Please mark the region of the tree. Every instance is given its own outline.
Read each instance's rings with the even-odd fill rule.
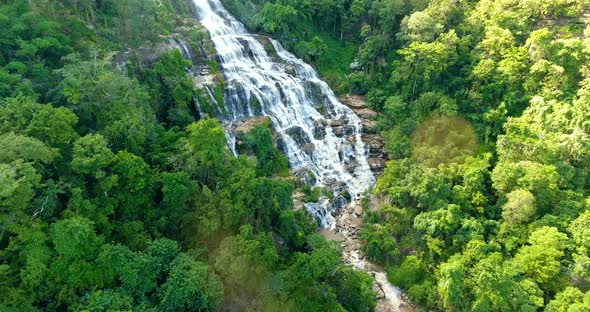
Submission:
[[[392,81],[403,87],[402,91],[405,96],[410,98],[414,98],[421,92],[430,90],[433,86],[438,83],[441,76],[457,59],[456,47],[458,38],[454,31],[450,31],[442,35],[433,42],[414,42],[408,47],[398,51],[402,60],[394,62],[394,71],[392,75]]]
[[[171,52],[164,53],[154,65],[152,69],[147,69],[142,75],[143,80],[149,84],[149,91],[155,101],[156,112],[158,119],[165,122],[168,127],[176,127],[185,128],[197,118],[191,114],[191,109],[195,110],[193,102],[194,92],[194,83],[186,71],[187,66],[192,66],[191,62],[184,59],[181,50],[177,49]]]
[[[218,277],[210,269],[207,265],[194,259],[190,256],[182,253],[172,264],[168,278],[158,291],[158,296],[160,299],[159,309],[163,311],[216,311],[221,305],[224,293],[222,284]]]
[[[349,266],[342,265],[336,269],[333,275],[328,282],[334,289],[334,291],[338,300],[346,311],[353,311],[366,312],[373,311],[376,306],[376,299],[373,290],[373,278],[365,272],[358,271]]]
[[[375,2],[374,0],[372,10],[378,15],[380,24],[382,31],[390,35],[393,31],[397,16],[401,14],[404,7],[404,2],[400,0],[380,0]]]
[[[240,233],[236,236],[227,238],[222,241],[215,255],[214,266],[216,270],[220,275],[224,282],[226,297],[233,305],[239,305],[241,309],[254,308],[242,302],[254,301],[253,306],[258,305],[264,294],[270,291],[269,285],[279,260],[279,256],[275,248],[271,233],[255,233],[253,227],[249,225],[245,225],[240,228]]]
[[[79,300],[78,294],[83,293],[96,288],[102,288],[111,283],[110,276],[102,274],[100,268],[94,265],[94,261],[98,255],[101,247],[104,241],[103,237],[96,235],[92,222],[90,220],[80,217],[75,217],[61,220],[53,224],[50,231],[50,238],[59,257],[56,258],[50,270],[52,277],[56,282],[56,287],[58,292],[62,292],[65,294],[59,298],[56,303],[72,306],[77,305]]]
[[[18,96],[19,97],[6,99],[6,105],[0,105],[0,132],[14,132],[18,134],[30,136],[42,141],[52,147],[63,149],[73,143],[79,136],[74,128],[78,120],[75,114],[65,107],[56,108],[47,104],[39,104],[32,98],[28,97]]]
[[[312,249],[311,254],[300,253],[296,253],[293,264],[290,266],[287,272],[287,288],[290,293],[289,300],[291,304],[299,309],[307,311],[344,311],[343,307],[338,303],[336,295],[331,287],[323,281],[331,276],[341,261],[339,252],[332,243],[317,235],[313,235],[308,238],[308,243]]]
[[[572,311],[576,311],[585,312],[590,311],[590,308],[588,308],[588,303],[590,303],[590,297],[589,293],[584,294],[578,289],[574,287],[567,287],[566,289],[556,295],[554,300],[553,298],[546,307],[545,311],[549,312]]]
[[[275,145],[273,137],[270,129],[260,126],[256,126],[249,133],[245,135],[244,146],[247,152],[248,151],[256,157],[257,161],[257,167],[258,175],[263,176],[271,176],[278,173],[282,175],[286,175],[288,170],[288,160],[278,149]]]
[[[171,160],[178,167],[190,173],[203,184],[211,186],[216,178],[223,174],[227,157],[225,133],[219,122],[214,119],[209,119],[205,120],[201,120],[187,127],[187,137],[182,144],[182,149],[181,154]]]
[[[60,87],[65,98],[73,111],[77,113],[81,123],[84,127],[83,132],[98,130],[109,139],[116,149],[126,149],[132,152],[140,153],[146,140],[150,137],[150,132],[154,120],[151,116],[151,110],[148,105],[149,99],[147,92],[140,85],[137,80],[129,78],[119,70],[113,70],[111,65],[113,53],[102,55],[94,49],[87,58],[77,54],[72,54],[65,58],[67,64],[57,72],[62,79]]]
[[[439,24],[427,13],[422,11],[418,11],[413,13],[402,20],[400,37],[407,41],[410,44],[414,42],[432,42],[443,30],[443,25]]]
[[[541,227],[531,234],[529,240],[529,245],[523,246],[518,252],[514,258],[514,263],[519,270],[534,281],[544,289],[555,289],[563,282],[559,277],[561,266],[560,261],[564,255],[565,245],[568,237],[564,234],[559,232],[556,228],[550,227]]]
[[[394,263],[399,256],[399,251],[396,242],[393,238],[387,231],[385,227],[379,224],[363,227],[361,231],[360,236],[363,241],[363,250],[369,257],[381,263],[385,263],[387,264]]]
[[[26,163],[21,160],[17,160],[10,163],[0,163],[0,182],[2,186],[0,193],[0,223],[2,226],[2,230],[0,230],[0,236],[4,236],[4,231],[8,229],[25,217],[25,210],[33,198],[37,189],[40,185],[41,177],[30,163]]]
[[[453,257],[448,262],[441,265],[439,275],[440,273],[439,281],[437,286],[439,297],[442,301],[443,306],[449,311],[461,311],[466,309],[468,301],[466,297],[465,280],[465,268],[458,257]]]
[[[420,284],[426,277],[427,270],[425,266],[419,258],[415,256],[407,256],[403,261],[399,268],[393,270],[389,278],[391,279],[394,284],[406,288],[408,288],[416,284]]]
[[[271,4],[273,3],[266,3],[260,13],[256,16],[257,24],[265,31],[271,33],[285,33],[295,27],[298,13],[294,8],[288,5],[283,5],[279,3]]]
[[[508,201],[502,208],[503,212],[502,213],[504,220],[510,224],[526,223],[530,221],[535,214],[536,210],[534,204],[535,199],[533,195],[528,191],[524,190],[515,190],[507,195]]]
[[[109,148],[106,140],[101,134],[96,134],[94,135],[88,135],[81,138],[76,141],[74,146],[72,164],[72,168],[76,173],[98,177],[102,177],[105,173],[104,171],[114,160],[114,154]]]
[[[133,310],[133,298],[125,295],[115,290],[108,289],[106,290],[98,290],[93,292],[89,294],[84,305],[83,304],[84,311],[118,311]]]
[[[590,249],[590,211],[586,211],[577,218],[571,222],[568,228],[569,231],[572,235],[573,239],[578,246],[582,246]]]

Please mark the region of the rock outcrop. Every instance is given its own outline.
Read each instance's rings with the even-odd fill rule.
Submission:
[[[387,154],[384,149],[385,144],[383,138],[379,135],[375,129],[377,122],[378,113],[370,109],[362,96],[347,95],[340,98],[341,102],[353,110],[362,120],[363,130],[362,139],[366,147],[369,151],[368,163],[372,170],[376,175],[380,175],[383,171],[389,159]],[[355,138],[348,137],[349,140],[355,140]],[[339,125],[341,129],[345,125]]]
[[[237,125],[233,130],[233,132],[237,135],[235,136],[240,136],[249,132],[254,128],[259,125],[268,126],[268,125],[272,125],[272,120],[267,116],[256,116],[254,117],[249,118],[242,120],[243,121],[237,123]]]

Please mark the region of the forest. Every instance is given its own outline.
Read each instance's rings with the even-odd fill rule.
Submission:
[[[387,152],[392,158],[373,192],[382,198],[382,204],[365,213],[362,233],[365,254],[388,267],[388,277],[394,284],[402,286],[419,309],[453,311],[590,311],[590,182],[589,178],[590,154],[590,5],[586,0],[406,0],[238,1],[226,0],[226,5],[252,28],[279,38],[301,57],[313,63],[338,92],[364,95],[370,106],[380,113],[378,129],[385,139]]]
[[[178,49],[159,49],[176,36],[187,36],[199,52],[212,48],[205,31],[197,25],[189,2],[178,0],[2,0],[0,8],[0,311],[374,311],[376,304],[372,276],[343,264],[340,246],[318,234],[318,224],[305,210],[294,209],[293,191],[303,186],[289,175],[287,158],[276,146],[270,127],[258,125],[244,136],[240,157],[228,151],[223,123],[214,118],[201,118],[195,101],[207,102],[186,69],[192,65]],[[361,236],[365,255],[386,268],[389,281],[402,288],[418,311],[525,311],[590,312],[590,0],[223,0],[224,5],[253,32],[277,38],[286,48],[313,65],[338,95],[360,95],[379,114],[375,129],[383,138],[390,160],[371,194],[376,201],[365,200]],[[208,61],[217,78],[216,98],[225,87],[215,60]]]

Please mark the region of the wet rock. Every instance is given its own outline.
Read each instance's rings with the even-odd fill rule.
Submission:
[[[333,120],[330,122],[330,126],[333,127],[342,127],[347,123],[343,120]]]
[[[310,143],[309,144],[305,144],[303,147],[303,151],[309,155],[312,155],[316,148],[314,144]]]
[[[317,179],[315,175],[312,171],[308,169],[303,168],[293,172],[293,174],[301,179],[303,183],[307,184],[308,185],[314,185],[317,181]]]
[[[373,171],[383,171],[386,166],[386,161],[385,159],[375,158],[369,158],[368,161],[369,165]]]
[[[287,97],[283,89],[283,86],[278,82],[276,82],[275,85],[276,89],[279,91],[280,97],[282,102],[287,102]]]
[[[373,290],[375,294],[376,299],[379,300],[385,299],[385,294],[383,290],[379,285],[375,284],[374,283]]]
[[[326,122],[323,120],[318,120],[314,121],[314,132],[313,134],[315,139],[318,140],[323,140],[326,134]]]
[[[253,51],[249,41],[245,39],[241,38],[237,38],[244,50],[250,59],[255,59],[255,55],[254,51]]]
[[[311,143],[311,141],[304,129],[298,126],[294,126],[286,130],[286,134],[288,135],[296,141],[299,145],[304,146]]]
[[[354,144],[358,141],[357,140],[356,136],[352,135],[350,137],[349,135],[346,139],[349,143]]]
[[[211,74],[211,72],[210,68],[206,67],[202,67],[199,72],[199,75],[203,76],[207,76]]]
[[[285,154],[287,153],[286,145],[282,137],[278,136],[276,138],[276,144],[278,149]]]
[[[363,141],[370,150],[371,154],[379,154],[383,152],[384,145],[384,141],[382,137],[378,135],[363,135],[362,139]]]
[[[351,161],[345,165],[345,167],[346,171],[350,173],[354,173],[358,165],[358,161],[354,160]]]
[[[354,128],[351,126],[350,126],[346,125],[348,126],[334,127],[333,128],[333,133],[338,137],[342,137],[346,136],[351,135],[354,133]]]
[[[310,82],[306,82],[305,85],[306,92],[309,98],[313,100],[315,108],[323,115],[332,109],[332,104],[328,101],[327,101],[323,95],[323,91],[320,85],[315,83]]]
[[[285,73],[290,74],[288,75],[295,76],[296,74],[296,70],[294,66],[288,65],[286,65],[284,71],[285,69]]]

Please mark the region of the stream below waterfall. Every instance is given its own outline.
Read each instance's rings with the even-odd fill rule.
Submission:
[[[271,120],[282,150],[287,154],[292,172],[313,176],[315,186],[324,187],[334,192],[334,200],[325,198],[318,203],[308,203],[304,206],[319,222],[327,236],[337,239],[343,244],[344,260],[356,268],[371,273],[375,278],[375,288],[380,295],[378,311],[406,311],[409,306],[403,301],[401,291],[387,281],[384,270],[368,261],[362,256],[360,243],[357,234],[362,219],[355,212],[362,195],[374,185],[375,179],[367,160],[368,152],[361,137],[362,131],[361,119],[349,108],[341,103],[326,83],[320,79],[314,69],[284,49],[277,41],[248,33],[244,26],[227,11],[219,0],[192,0],[196,8],[198,20],[208,31],[216,50],[227,86],[224,94],[226,115],[223,121],[228,129],[235,123],[254,116],[268,116]],[[228,130],[228,141],[232,149],[235,139]]]

